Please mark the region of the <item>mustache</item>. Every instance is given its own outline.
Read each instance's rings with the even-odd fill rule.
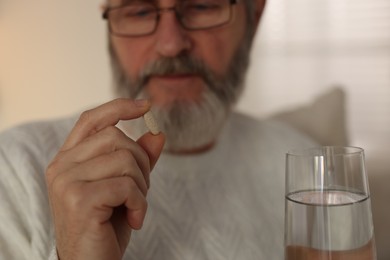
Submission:
[[[191,57],[187,55],[181,55],[176,57],[168,58],[162,58],[156,61],[147,64],[138,77],[137,84],[136,94],[140,93],[151,77],[156,76],[160,76],[176,74],[195,74],[200,76],[211,89],[213,89],[215,84],[213,83],[216,81],[215,77],[213,73],[201,60]]]

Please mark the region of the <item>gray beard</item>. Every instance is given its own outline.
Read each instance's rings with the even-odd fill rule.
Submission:
[[[126,97],[135,99],[142,98],[149,98],[148,94],[143,90],[149,79],[152,75],[161,75],[175,73],[190,73],[199,74],[203,79],[208,87],[203,93],[201,101],[191,103],[187,102],[177,102],[173,104],[168,108],[152,107],[152,111],[157,121],[161,131],[166,135],[166,139],[165,150],[172,151],[179,151],[197,149],[215,142],[223,127],[229,114],[242,92],[244,83],[245,73],[249,64],[249,57],[253,34],[247,32],[242,44],[240,44],[231,61],[226,74],[219,77],[214,73],[201,61],[193,58],[185,54],[172,58],[164,58],[146,66],[139,76],[135,79],[128,78],[122,68],[110,41],[109,48],[114,80],[117,92],[122,97]],[[131,134],[136,139],[148,130],[142,120],[133,120],[125,122],[124,126]]]

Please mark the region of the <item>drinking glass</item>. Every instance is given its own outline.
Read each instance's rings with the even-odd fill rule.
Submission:
[[[286,163],[286,189],[285,212],[285,260],[294,260],[317,259],[324,260],[376,260],[376,254],[369,188],[367,175],[365,170],[363,149],[355,147],[332,147],[328,146],[287,152]]]

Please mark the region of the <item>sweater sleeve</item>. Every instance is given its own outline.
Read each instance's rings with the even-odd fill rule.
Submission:
[[[29,253],[28,249],[29,245],[29,237],[27,223],[27,212],[22,209],[28,208],[26,198],[22,191],[23,184],[20,181],[15,173],[16,170],[6,154],[6,146],[1,143],[0,158],[0,202],[2,210],[0,212],[0,259],[27,259]]]
[[[0,134],[0,203],[1,207],[0,214],[0,259],[38,259],[57,259],[49,256],[54,243],[54,229],[52,223],[45,181],[45,170],[54,153],[58,148],[58,144],[62,141],[51,128],[46,125],[28,125],[10,130]]]

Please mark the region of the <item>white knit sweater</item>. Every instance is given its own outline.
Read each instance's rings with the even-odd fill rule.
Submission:
[[[131,242],[123,259],[141,260],[156,259],[160,260],[199,259],[221,260],[232,259],[283,259],[284,187],[284,156],[288,149],[306,146],[312,146],[312,142],[292,129],[278,122],[260,122],[238,114],[234,114],[224,130],[214,149],[204,154],[187,156],[162,155],[151,177],[151,187],[148,197],[149,207],[143,229],[133,233]],[[12,129],[0,135],[0,259],[49,259],[51,250],[55,248],[53,239],[54,235],[44,178],[45,168],[63,142],[74,123],[76,118],[29,124]],[[54,249],[52,258],[56,258]]]

